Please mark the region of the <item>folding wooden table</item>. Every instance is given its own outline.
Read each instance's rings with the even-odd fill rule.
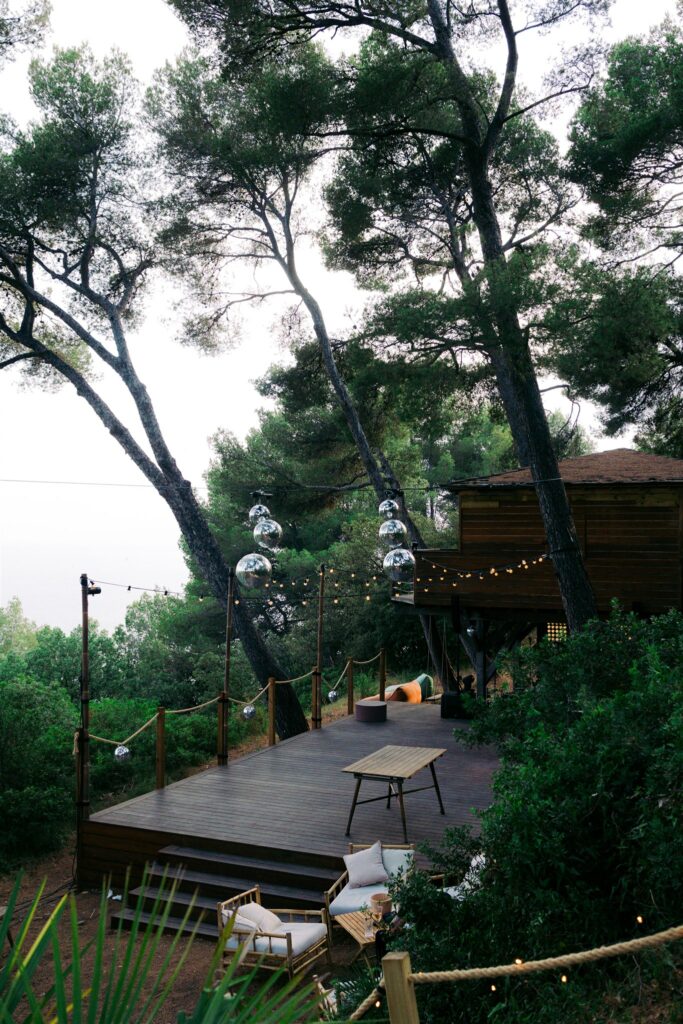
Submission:
[[[388,810],[390,808],[392,795],[397,796],[401,813],[404,838],[404,843],[408,843],[404,795],[430,789],[435,789],[441,814],[445,814],[436,774],[434,762],[446,753],[446,748],[430,748],[407,746],[388,745],[344,768],[344,772],[353,773],[356,780],[356,785],[345,835],[350,835],[351,826],[356,807],[359,805],[386,799]],[[361,784],[364,779],[385,782],[388,786],[387,796],[358,800]],[[403,791],[403,783],[426,767],[430,768],[433,781],[431,785]]]

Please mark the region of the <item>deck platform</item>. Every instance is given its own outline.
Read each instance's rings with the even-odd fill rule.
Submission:
[[[223,767],[212,768],[158,790],[95,813],[84,825],[79,879],[89,885],[104,874],[121,875],[127,864],[142,865],[168,844],[177,843],[234,854],[294,861],[300,864],[338,866],[350,842],[403,842],[401,819],[396,800],[389,811],[381,801],[357,808],[350,838],[344,835],[354,788],[354,778],[342,772],[346,766],[388,744],[443,747],[447,750],[436,766],[446,812],[442,817],[433,789],[406,797],[409,841],[439,841],[446,827],[474,822],[473,809],[485,808],[491,801],[491,776],[499,761],[492,748],[468,749],[457,742],[452,732],[468,728],[467,723],[441,719],[438,706],[391,703],[386,723],[357,723],[352,716],[246,756]],[[385,784],[377,783],[377,796],[387,789]]]

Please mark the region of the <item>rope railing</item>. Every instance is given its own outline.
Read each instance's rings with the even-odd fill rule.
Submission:
[[[387,995],[390,1024],[419,1024],[419,1016],[415,994],[415,985],[448,983],[465,980],[491,979],[574,967],[627,954],[633,954],[656,948],[665,944],[683,939],[683,924],[647,936],[559,956],[526,962],[520,959],[511,964],[486,967],[427,972],[411,972],[410,953],[397,951],[386,955],[382,960],[383,974],[377,986],[349,1016],[349,1020],[360,1020],[377,1001],[384,989]]]
[[[302,681],[305,679],[310,678],[316,669],[312,669],[307,673],[291,679],[281,680],[274,680],[276,685],[287,684],[291,684]]]
[[[380,658],[383,650],[379,650],[376,655],[369,659],[365,660],[351,659],[355,665],[366,665],[370,664]]]
[[[513,964],[490,967],[434,972],[418,972],[409,974],[409,980],[416,984],[430,984],[470,979],[474,980],[492,977],[508,976],[569,967],[646,950],[683,938],[683,924],[651,935],[597,948],[534,961],[517,961]]]

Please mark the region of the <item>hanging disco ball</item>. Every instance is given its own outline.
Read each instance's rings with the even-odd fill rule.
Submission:
[[[248,515],[249,522],[253,527],[260,521],[269,517],[270,513],[269,509],[263,504],[258,503],[250,508]]]
[[[380,541],[385,548],[393,548],[400,547],[405,543],[407,536],[407,529],[403,522],[397,519],[393,518],[387,520],[381,524],[379,531],[379,537]]]
[[[336,702],[338,698],[338,693],[335,689],[331,689],[328,694],[328,699],[330,703]]]
[[[386,519],[392,519],[399,513],[399,505],[394,499],[386,499],[381,502],[378,508],[378,512],[380,516]]]
[[[270,518],[265,518],[258,521],[253,532],[253,536],[256,543],[265,548],[272,551],[277,549],[282,537],[282,527],[274,520]]]
[[[386,575],[394,582],[408,582],[412,581],[415,567],[415,559],[411,551],[405,548],[393,548],[388,553],[383,560],[383,569]]]
[[[114,757],[116,761],[121,763],[125,762],[129,760],[131,755],[129,748],[124,745],[118,745],[114,751]]]
[[[242,557],[238,562],[235,568],[235,574],[240,585],[250,590],[259,589],[271,580],[272,572],[272,566],[268,559],[259,553],[251,553]]]
[[[247,720],[253,719],[256,713],[256,707],[252,704],[248,704],[243,707],[242,712],[243,717]]]

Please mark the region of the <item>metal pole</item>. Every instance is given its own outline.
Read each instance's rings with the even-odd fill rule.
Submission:
[[[82,613],[82,661],[79,682],[80,712],[80,726],[78,733],[76,816],[76,872],[79,885],[82,862],[82,825],[89,817],[89,764],[90,760],[89,741],[89,704],[90,698],[89,681],[89,620],[88,597],[102,592],[99,587],[89,586],[87,574],[83,573],[80,577]]]

